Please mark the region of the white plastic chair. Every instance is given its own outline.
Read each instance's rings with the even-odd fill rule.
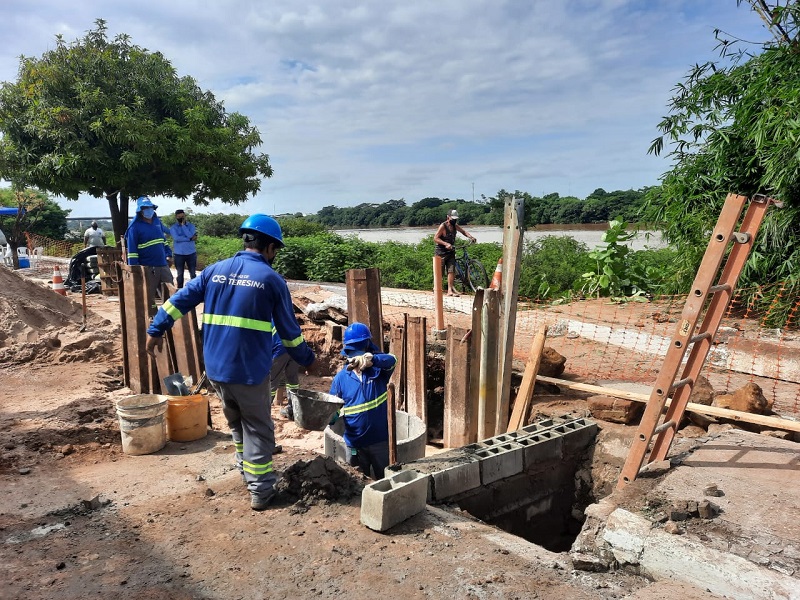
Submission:
[[[2,253],[3,261],[4,265],[9,266],[13,265],[11,249],[11,245],[7,245],[2,248]]]
[[[30,264],[32,268],[37,267],[43,255],[43,247],[35,247],[30,257]]]

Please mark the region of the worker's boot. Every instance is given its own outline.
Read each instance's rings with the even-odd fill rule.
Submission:
[[[276,498],[277,492],[274,487],[265,495],[259,495],[251,491],[251,509],[257,511],[262,511],[268,508],[272,501]]]
[[[281,416],[290,420],[294,420],[293,409],[290,401],[287,405],[281,408],[280,413]]]

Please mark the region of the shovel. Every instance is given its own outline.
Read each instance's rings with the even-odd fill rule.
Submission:
[[[86,290],[85,264],[81,263],[80,267],[81,279],[82,305],[82,326],[78,332],[85,332],[87,325],[87,313]]]
[[[175,373],[163,378],[163,381],[168,395],[177,396],[186,396],[191,395],[191,391],[186,384],[183,376],[179,373]]]

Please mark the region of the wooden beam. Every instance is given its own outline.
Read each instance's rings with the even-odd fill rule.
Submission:
[[[687,402],[686,410],[694,413],[759,425],[766,427],[788,431],[800,432],[800,422],[773,416],[762,415]],[[537,376],[537,380],[571,389],[610,396],[643,403],[648,403],[651,394],[640,393],[559,379],[543,376]],[[667,398],[666,407],[670,404],[671,400]]]
[[[470,411],[473,416],[468,425],[467,443],[473,443],[477,441],[478,419],[478,410],[480,383],[481,333],[481,326],[484,295],[484,290],[480,288],[475,293],[472,310],[472,320],[471,329],[469,334],[470,342],[469,367],[469,401]]]
[[[535,335],[528,357],[523,377],[515,402],[511,418],[506,431],[515,431],[526,425],[526,421],[529,411],[534,391],[536,377],[538,373],[547,333],[548,329],[547,326],[543,326]]]
[[[121,320],[124,352],[122,357],[127,365],[127,378],[126,383],[134,393],[155,393],[156,377],[155,367],[149,360],[145,350],[147,337],[146,330],[149,323],[148,290],[143,266],[130,266],[117,263],[119,277]]]
[[[348,314],[348,323],[360,322],[367,325],[370,329],[372,336],[373,343],[383,351],[383,325],[381,295],[380,270],[376,268],[368,269],[351,269],[346,271],[346,283]]]
[[[443,263],[441,256],[433,255],[433,271],[435,307],[435,328],[438,332],[444,330],[443,303],[442,277]]]
[[[395,356],[397,361],[394,371],[390,378],[390,382],[395,385],[396,395],[396,404],[398,410],[405,410],[406,387],[407,383],[406,372],[406,343],[405,326],[399,325],[393,325],[390,330],[390,342],[389,352]]]
[[[426,378],[426,361],[427,357],[426,344],[426,318],[406,316],[406,409],[408,413],[417,416],[427,425]]]
[[[498,372],[499,298],[499,291],[487,288],[484,292],[484,303],[481,316],[481,345],[477,436],[480,441],[496,435],[496,426],[498,383]]]
[[[470,343],[467,337],[468,329],[448,326],[445,365],[443,436],[443,446],[449,448],[460,447],[470,443],[468,437],[471,422],[475,416],[471,411],[471,406],[469,400],[469,365]]]
[[[169,331],[172,343],[172,348],[175,355],[175,371],[185,376],[191,376],[194,383],[198,383],[204,370],[204,366],[202,354],[202,346],[199,333],[199,325],[196,310],[192,309],[180,319],[176,321],[173,327]],[[167,297],[171,297],[177,290],[174,286],[163,284],[167,289]]]
[[[499,380],[495,432],[504,432],[509,422],[511,377],[513,366],[513,356],[519,284],[523,246],[524,214],[524,199],[512,197],[505,202],[503,254],[499,340],[501,345],[497,354],[499,360],[498,371]]]

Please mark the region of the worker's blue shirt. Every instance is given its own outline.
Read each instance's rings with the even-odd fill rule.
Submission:
[[[330,393],[344,400],[344,406],[339,410],[345,426],[344,438],[347,445],[352,448],[361,448],[388,440],[387,395],[388,382],[396,364],[396,356],[389,354],[375,354],[373,358],[373,366],[363,371],[361,380],[355,372],[343,369],[334,377]]]
[[[181,224],[176,222],[169,229],[169,233],[173,240],[174,244],[173,252],[177,255],[190,255],[196,253],[196,246],[195,241],[191,239],[196,233],[196,227],[191,223],[187,223]]]
[[[210,380],[228,383],[254,385],[262,383],[269,374],[272,365],[273,337],[279,337],[292,358],[301,365],[308,366],[314,361],[314,354],[306,343],[294,314],[290,293],[284,279],[272,269],[260,253],[243,250],[231,258],[206,267],[197,278],[190,281],[160,307],[148,330],[149,335],[158,337],[173,326],[174,322],[200,303],[204,303],[203,326],[203,349],[207,375]]]
[[[287,352],[285,347],[282,342],[279,336],[273,336],[273,340],[272,355],[273,361],[279,357]]]
[[[151,223],[147,223],[137,214],[125,233],[128,265],[139,265],[157,267],[167,266],[167,257],[173,256],[164,236],[165,228],[156,215]]]

